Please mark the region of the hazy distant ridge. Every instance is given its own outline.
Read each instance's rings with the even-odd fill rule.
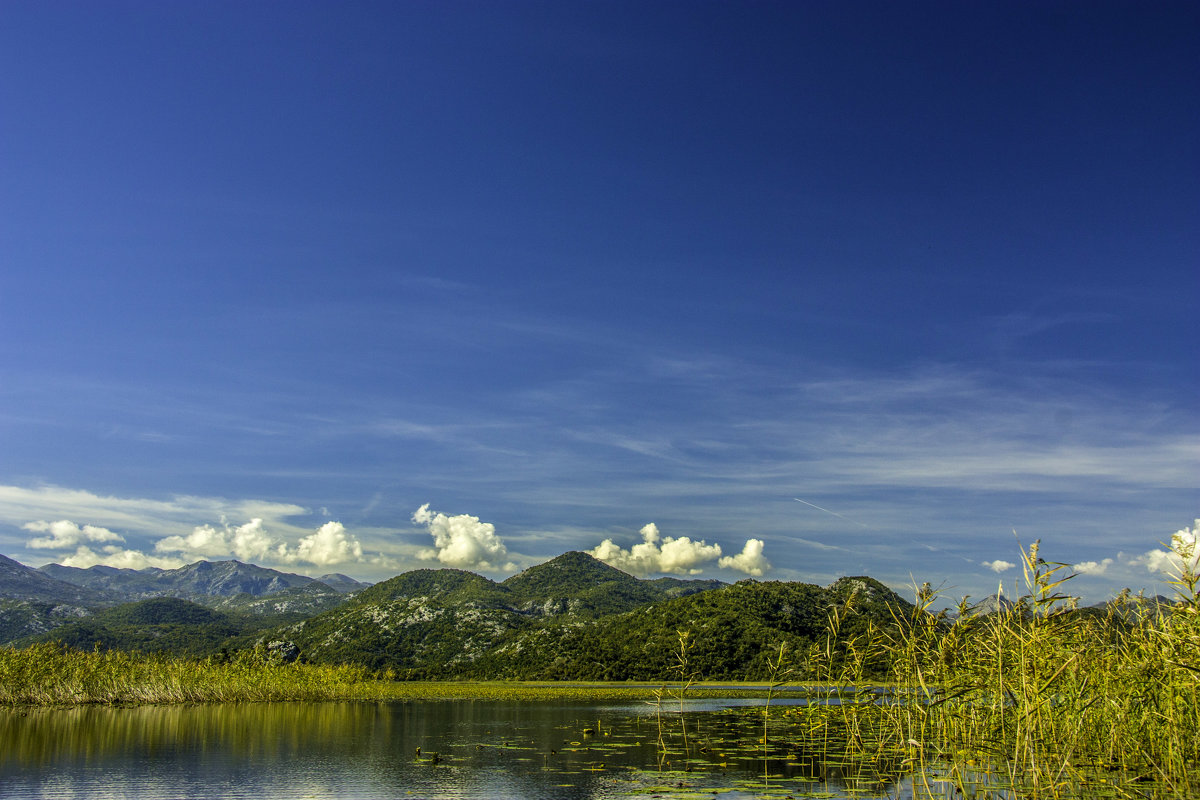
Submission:
[[[243,594],[259,597],[306,585],[320,579],[288,573],[231,560],[214,562],[200,561],[172,570],[153,568],[137,570],[98,566],[82,569],[53,564],[42,567],[37,571],[63,582],[111,593],[126,600],[168,596],[184,598],[211,597],[230,597]],[[360,590],[368,585],[341,575],[328,575],[327,585],[342,594]]]

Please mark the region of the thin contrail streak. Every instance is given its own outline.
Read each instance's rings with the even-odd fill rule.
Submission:
[[[826,508],[820,506],[800,498],[794,497],[793,500],[852,523],[867,530],[874,530],[869,526]],[[974,561],[958,554],[952,553],[942,548],[927,544],[920,545],[931,551],[941,553],[958,558],[970,564],[974,564]],[[821,547],[827,547],[840,550],[844,548],[835,548],[825,545],[817,545]]]
[[[870,527],[862,523],[844,516],[843,515],[799,498],[793,498],[794,500],[836,517],[840,518],[865,529],[870,530]]]

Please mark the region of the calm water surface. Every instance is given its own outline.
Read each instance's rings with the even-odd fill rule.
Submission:
[[[746,798],[755,797],[910,797],[906,780],[864,779],[778,746],[766,766],[771,776],[764,785],[761,728],[750,725],[747,716],[722,711],[724,704],[706,701],[660,714],[648,704],[574,704],[474,700],[459,701],[366,703],[299,703],[0,711],[0,797],[10,800],[41,798],[136,798],[140,800],[246,798],[364,798],[462,798],[494,800],[584,799],[630,797]]]

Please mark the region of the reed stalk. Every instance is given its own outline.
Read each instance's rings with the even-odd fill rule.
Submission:
[[[1010,787],[1020,797],[1141,797],[1190,798],[1200,796],[1200,580],[1194,543],[1186,536],[1172,541],[1176,603],[1165,605],[1124,594],[1103,615],[1081,610],[1066,590],[1072,577],[1068,564],[1043,560],[1038,541],[1021,550],[1025,592],[1010,606],[979,614],[963,599],[956,615],[935,610],[940,596],[926,584],[917,590],[914,607],[894,611],[891,625],[852,639],[841,637],[855,600],[829,610],[826,636],[809,648],[806,677],[857,690],[844,693],[835,707],[814,703],[795,712],[801,722],[791,730],[797,746],[843,757],[902,764],[917,777],[918,786],[931,775],[954,781],[960,791],[969,786]],[[863,689],[866,663],[890,662],[890,690],[881,697]],[[923,788],[935,794],[933,782]]]

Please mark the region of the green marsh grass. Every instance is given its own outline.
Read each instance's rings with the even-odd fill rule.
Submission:
[[[769,725],[770,721],[770,708],[775,692],[786,684],[794,669],[791,665],[787,651],[786,643],[780,642],[775,656],[767,661],[768,675],[768,689],[762,710],[763,720],[762,734],[763,770],[764,786],[769,785],[770,741]]]
[[[129,705],[185,703],[264,702],[343,700],[448,700],[481,699],[545,701],[608,700],[648,700],[665,689],[660,683],[468,681],[398,681],[386,673],[378,674],[356,665],[320,665],[282,662],[262,649],[239,651],[228,658],[186,659],[113,650],[77,651],[56,643],[43,643],[20,649],[0,647],[0,706],[76,706],[94,704]],[[688,695],[698,697],[760,697],[766,689],[730,690],[722,684],[704,684],[687,682]]]
[[[364,668],[352,665],[324,666],[284,663],[260,649],[241,652],[229,659],[190,660],[117,651],[76,651],[57,643],[42,643],[23,649],[0,649],[0,703],[8,705],[33,705],[130,704],[349,699],[379,699],[388,684],[374,679]]]

